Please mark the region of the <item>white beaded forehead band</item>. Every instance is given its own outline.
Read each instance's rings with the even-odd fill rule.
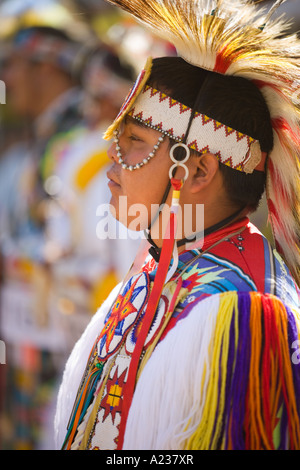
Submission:
[[[201,154],[210,153],[214,154],[220,162],[234,169],[247,173],[252,173],[254,169],[264,171],[264,155],[257,140],[198,112],[194,112],[191,108],[183,104],[164,93],[144,83],[148,75],[145,68],[140,74],[135,84],[128,95],[116,119],[103,138],[109,139],[113,136],[116,143],[117,154],[119,161],[123,168],[131,171],[139,169],[150,161],[155,155],[163,139],[167,136],[177,142],[176,146],[184,147],[186,155],[184,161],[189,153],[189,149],[194,150]],[[131,117],[146,126],[162,133],[152,152],[139,163],[135,165],[129,165],[124,161],[120,147],[118,127],[126,115]],[[183,143],[188,125],[190,126],[187,141]],[[175,158],[173,148],[171,159],[180,165],[179,161]]]

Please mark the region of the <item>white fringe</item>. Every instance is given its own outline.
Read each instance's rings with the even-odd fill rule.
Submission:
[[[108,312],[115,297],[120,289],[121,283],[114,289],[98,311],[92,318],[85,331],[74,347],[72,352],[66,364],[61,385],[58,394],[56,411],[54,423],[55,443],[57,449],[60,449],[64,440],[67,430],[67,426],[80,382],[90,353],[95,340],[103,328],[105,316]]]
[[[201,419],[206,395],[211,359],[212,339],[215,328],[220,296],[214,295],[202,301],[192,309],[188,316],[180,321],[167,335],[165,339],[157,346],[141,375],[135,391],[127,422],[123,449],[130,450],[178,450],[183,449],[187,439],[196,429]],[[204,377],[202,393],[201,386]]]

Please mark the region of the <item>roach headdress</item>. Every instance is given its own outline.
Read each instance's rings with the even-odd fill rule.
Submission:
[[[300,282],[300,251],[299,247],[300,227],[300,137],[299,124],[300,112],[299,99],[300,73],[300,42],[296,34],[288,34],[289,23],[282,19],[272,19],[275,8],[281,4],[283,0],[275,2],[271,10],[258,9],[253,3],[248,0],[107,0],[113,4],[120,7],[150,28],[153,32],[174,45],[179,56],[192,65],[221,74],[245,78],[255,84],[263,95],[270,113],[274,140],[273,150],[269,153],[266,166],[267,176],[267,197],[270,220],[277,249],[282,254],[298,283]],[[262,159],[255,139],[244,135],[244,147],[239,149],[236,155],[228,155],[224,152],[222,161],[222,149],[209,147],[209,142],[205,142],[206,136],[198,126],[187,145],[199,151],[207,144],[209,150],[215,152],[220,151],[220,161],[238,170],[251,173]],[[136,84],[120,115],[106,135],[108,139],[124,115],[130,113],[136,118],[140,116],[146,105],[136,101],[140,93],[146,91],[153,100],[158,91],[145,88],[149,70],[149,63]],[[154,128],[158,129],[162,126],[154,122],[155,116],[145,117],[144,121],[150,118]],[[176,136],[165,133],[181,142],[182,135],[179,128]],[[207,116],[201,115],[202,127]],[[217,140],[208,133],[212,142]],[[160,96],[159,101],[163,103],[164,97]],[[201,135],[200,143],[195,137]],[[224,135],[230,134],[223,128]],[[174,122],[178,121],[174,113]],[[151,109],[158,109],[155,104]],[[165,110],[160,109],[165,116]]]

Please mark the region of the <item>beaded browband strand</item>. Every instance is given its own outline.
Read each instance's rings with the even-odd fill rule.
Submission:
[[[123,160],[118,140],[118,128],[123,119],[127,115],[149,127],[162,133],[163,136],[167,136],[177,142],[183,141],[192,113],[192,109],[157,89],[145,84],[146,70],[144,69],[140,74],[136,82],[130,91],[115,121],[105,134],[104,138],[115,138],[119,160],[125,169],[133,170],[139,168],[153,157],[162,140],[158,141],[152,153],[142,162],[134,167],[127,165]],[[252,173],[254,169],[264,171],[264,155],[257,140],[196,111],[192,120],[186,145],[201,154],[208,153],[214,154],[220,162],[234,169],[247,173]]]
[[[139,163],[135,165],[127,165],[123,159],[121,148],[119,144],[119,132],[117,128],[114,132],[114,140],[116,144],[117,155],[119,164],[121,164],[123,168],[124,169],[132,171],[135,170],[139,169],[143,166],[147,164],[155,155],[157,150],[158,150],[160,145],[164,139],[164,135],[159,137],[157,144],[154,145],[152,152],[149,153],[148,157],[146,157]]]

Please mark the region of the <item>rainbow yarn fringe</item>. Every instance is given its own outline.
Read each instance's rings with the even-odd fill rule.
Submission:
[[[293,353],[292,344],[299,339],[299,318],[276,297],[255,292],[247,293],[229,292],[220,295],[220,304],[213,337],[212,360],[204,407],[199,425],[186,442],[186,449],[204,449],[247,450],[300,449],[300,364],[292,360]]]

